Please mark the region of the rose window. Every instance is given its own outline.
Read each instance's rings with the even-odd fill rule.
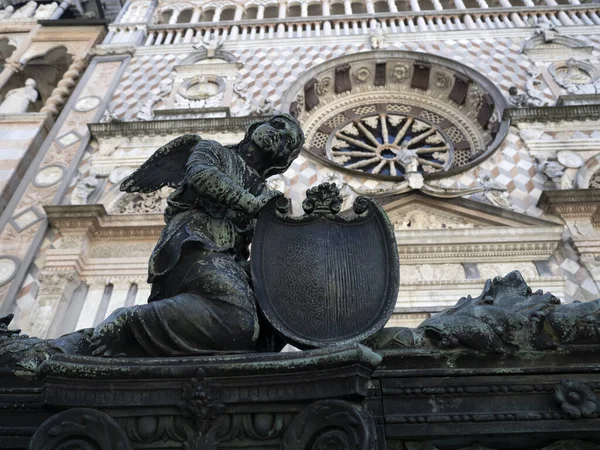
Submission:
[[[433,173],[448,170],[452,163],[454,149],[451,139],[435,124],[440,122],[439,117],[433,114],[426,118],[413,116],[399,112],[391,112],[377,112],[372,110],[361,115],[356,115],[338,124],[330,131],[326,148],[328,158],[343,167],[375,175],[401,176],[408,172]]]

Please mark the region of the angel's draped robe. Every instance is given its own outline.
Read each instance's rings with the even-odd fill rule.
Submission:
[[[264,180],[232,149],[213,141],[203,140],[196,145],[187,162],[184,184],[169,196],[165,217],[166,225],[150,258],[148,283],[153,283],[148,305],[134,306],[130,323],[135,338],[146,354],[152,356],[173,356],[253,349],[259,332],[255,301],[248,274],[244,269],[254,223],[253,219],[243,212],[234,209],[243,194],[259,195],[265,187]]]

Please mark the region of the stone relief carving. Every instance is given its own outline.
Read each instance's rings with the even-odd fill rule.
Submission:
[[[212,59],[216,57],[216,52],[223,46],[223,41],[217,38],[213,38],[208,40],[203,41],[199,40],[192,47],[198,50],[203,49],[207,51],[206,58],[208,59]]]
[[[322,79],[318,80],[317,84],[315,88],[318,95],[322,96],[327,94],[330,90],[332,85],[332,81],[331,77],[323,77]]]
[[[114,214],[157,214],[163,212],[167,205],[166,200],[172,189],[165,188],[147,194],[137,193],[127,193],[121,197],[117,203],[112,207],[110,212]]]
[[[480,183],[484,190],[484,196],[492,205],[503,208],[512,209],[513,207],[507,192],[507,187],[493,180],[488,174],[476,180]]]
[[[591,177],[589,183],[589,187],[592,188],[600,188],[600,170],[597,170]]]
[[[408,79],[410,75],[410,69],[408,65],[399,63],[393,66],[390,70],[390,78],[394,81],[398,82],[402,82]]]
[[[572,58],[563,63],[556,63],[550,66],[549,70],[555,82],[570,94],[594,94],[600,92],[600,81],[597,70],[589,62],[579,61]]]
[[[534,65],[529,67],[528,72],[529,77],[526,83],[526,93],[531,102],[535,102],[537,105],[535,106],[548,106],[548,104],[539,88],[542,82],[539,78],[541,74],[541,68]]]
[[[412,230],[435,229],[450,229],[475,228],[476,224],[458,216],[450,217],[447,215],[424,210],[411,210],[394,216],[392,222],[396,230]]]
[[[541,101],[537,98],[530,97],[528,93],[524,93],[520,94],[516,86],[512,86],[508,89],[509,97],[508,102],[514,107],[520,108],[525,107],[537,107],[542,106]]]
[[[516,269],[526,278],[535,278],[539,277],[536,267],[533,263],[521,262],[519,263],[478,263],[477,268],[482,279],[491,279],[497,276],[507,274]]]
[[[436,264],[406,265],[406,264],[401,266],[401,279],[403,283],[410,282],[436,281],[451,280],[465,280],[465,273],[461,264]]]
[[[354,73],[354,79],[359,83],[363,83],[369,80],[371,76],[371,71],[368,67],[364,66],[357,69]]]
[[[8,91],[0,107],[0,114],[20,114],[28,112],[29,105],[37,101],[39,94],[36,88],[36,81],[30,78],[25,81],[25,86]]]
[[[543,37],[546,43],[552,42],[555,38],[557,33],[555,24],[550,21],[545,17],[541,17],[534,21],[535,34]]]
[[[71,204],[78,205],[88,204],[88,199],[94,192],[97,188],[99,184],[99,180],[97,178],[97,172],[93,169],[89,171],[87,176],[81,178],[76,184],[75,188],[72,193],[71,198]]]

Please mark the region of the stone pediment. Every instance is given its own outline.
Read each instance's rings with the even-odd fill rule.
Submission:
[[[487,262],[505,262],[544,260],[552,254],[560,242],[563,229],[562,224],[536,218],[466,199],[438,199],[416,193],[389,200],[383,205],[395,229],[401,261],[405,263]]]

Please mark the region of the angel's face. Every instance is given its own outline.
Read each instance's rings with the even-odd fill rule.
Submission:
[[[303,142],[302,132],[296,123],[284,115],[278,115],[273,117],[270,121],[264,123],[255,129],[252,135],[252,140],[254,144],[262,150],[263,155],[270,158],[279,159],[297,151]]]

